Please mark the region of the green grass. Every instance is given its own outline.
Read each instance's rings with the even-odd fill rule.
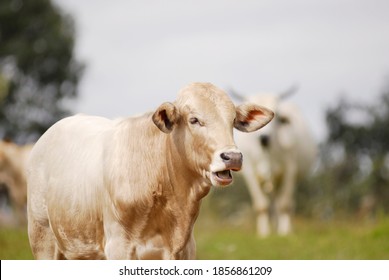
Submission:
[[[321,222],[309,220],[294,220],[294,233],[287,237],[273,236],[262,238],[257,237],[252,227],[233,227],[211,225],[207,222],[203,225],[201,220],[196,229],[197,250],[199,259],[259,259],[282,260],[341,260],[345,259],[362,260],[369,260],[389,259],[389,219],[385,219],[379,222],[363,224],[347,221],[325,222]]]
[[[326,222],[316,221],[298,218],[294,220],[294,233],[288,237],[271,236],[267,238],[258,238],[255,233],[253,225],[247,222],[238,226],[227,223],[216,218],[202,215],[196,224],[195,233],[198,259],[268,259],[272,260],[285,259],[310,260],[343,259],[369,259],[373,260],[384,259],[389,260],[389,218],[381,218],[374,222],[362,223],[347,220]],[[26,229],[0,229],[0,259],[32,259]]]
[[[10,260],[26,260],[33,259],[29,244],[28,237],[26,229],[6,229],[0,228],[0,259],[5,260],[5,259]]]

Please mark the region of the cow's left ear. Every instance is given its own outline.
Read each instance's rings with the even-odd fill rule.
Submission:
[[[177,109],[175,105],[169,102],[166,102],[159,106],[157,110],[155,112],[152,117],[152,119],[154,123],[159,129],[165,133],[170,133],[173,129],[174,125],[178,122],[179,116],[178,110]]]
[[[259,129],[264,126],[272,120],[274,116],[274,112],[264,107],[254,104],[246,103],[236,107],[236,117],[234,123],[234,127],[239,130],[245,132],[251,132]]]

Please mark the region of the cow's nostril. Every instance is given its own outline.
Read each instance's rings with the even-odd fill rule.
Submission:
[[[227,153],[223,153],[220,155],[223,160],[225,161],[229,161],[231,159],[229,155]]]
[[[223,160],[225,162],[236,162],[238,163],[242,161],[243,157],[243,155],[239,152],[224,152],[226,153],[221,153],[220,156]]]
[[[224,163],[227,170],[232,170],[237,171],[241,169],[243,160],[243,156],[242,153],[238,152],[223,152],[225,153],[221,153],[220,156]]]

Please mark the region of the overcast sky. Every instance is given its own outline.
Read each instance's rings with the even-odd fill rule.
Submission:
[[[174,101],[178,90],[188,83],[195,81],[210,82],[223,89],[233,88],[247,94],[262,92],[279,92],[297,83],[300,91],[290,99],[300,106],[318,140],[325,136],[324,109],[335,102],[342,93],[355,100],[368,101],[376,97],[389,77],[389,0],[328,0],[324,1],[304,0],[193,0],[189,1],[181,0],[162,1],[152,0],[55,0],[57,4],[74,17],[77,30],[76,54],[80,60],[86,63],[87,68],[80,86],[80,95],[74,111],[110,117],[128,116],[155,109],[163,101]]]

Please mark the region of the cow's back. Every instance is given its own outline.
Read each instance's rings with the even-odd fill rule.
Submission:
[[[63,244],[71,240],[80,240],[80,244],[90,243],[95,247],[102,234],[102,209],[104,193],[102,160],[105,137],[114,122],[103,118],[78,115],[73,117],[65,118],[54,125],[41,137],[32,150],[28,165],[28,213],[29,219],[43,223],[49,222],[54,233],[61,247],[68,247],[77,246],[77,244]],[[86,247],[84,251],[92,251],[95,249]],[[91,220],[99,221],[96,223],[87,223]]]

